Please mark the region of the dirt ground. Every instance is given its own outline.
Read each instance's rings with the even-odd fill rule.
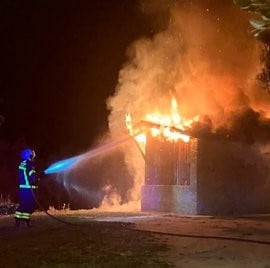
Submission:
[[[134,212],[104,212],[89,210],[82,211],[49,211],[55,219],[41,212],[33,213],[33,227],[29,228],[25,226],[15,227],[13,216],[0,216],[0,267],[147,267],[188,267],[192,268],[201,267],[254,267],[270,268],[270,215],[258,215],[242,217],[219,217],[197,216],[184,216],[166,213],[162,214]]]

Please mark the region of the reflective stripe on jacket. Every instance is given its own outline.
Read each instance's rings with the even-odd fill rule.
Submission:
[[[31,214],[26,212],[21,212],[17,211],[16,210],[15,215],[16,218],[24,219],[28,220],[29,218],[30,220]]]
[[[35,185],[36,180],[35,176],[36,172],[31,161],[23,160],[20,164],[18,169],[19,169],[20,180],[19,183],[19,188],[24,189],[35,189],[38,187]]]

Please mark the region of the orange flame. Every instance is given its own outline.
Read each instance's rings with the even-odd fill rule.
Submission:
[[[150,122],[155,123],[159,125],[159,127],[154,127],[150,128],[150,132],[153,137],[162,137],[169,141],[178,142],[176,141],[181,140],[185,142],[189,142],[190,138],[189,136],[172,129],[172,128],[176,128],[180,130],[186,130],[191,127],[193,123],[199,121],[199,115],[198,115],[191,119],[186,119],[178,114],[178,105],[177,101],[174,97],[171,101],[171,107],[170,114],[162,114],[158,112],[157,113],[149,114],[145,115],[144,120]],[[136,129],[133,128],[132,119],[131,115],[128,113],[126,116],[126,125],[130,133],[134,137],[141,147],[144,147],[146,142],[146,133],[136,134]]]

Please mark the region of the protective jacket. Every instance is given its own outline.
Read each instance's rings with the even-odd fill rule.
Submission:
[[[15,213],[15,218],[18,219],[25,219],[23,220],[29,221],[32,213],[33,213],[36,208],[36,203],[34,195],[37,188],[37,180],[35,168],[32,160],[22,160],[18,168],[19,178],[19,201],[20,203],[18,208]]]

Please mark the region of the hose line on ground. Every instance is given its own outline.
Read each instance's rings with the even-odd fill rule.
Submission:
[[[211,239],[216,240],[222,240],[233,241],[249,243],[262,244],[266,245],[270,245],[270,241],[266,241],[258,240],[248,239],[233,237],[213,236],[201,235],[183,234],[171,233],[156,231],[137,229],[128,228],[126,229],[134,230],[138,230],[142,232],[154,234],[170,236],[182,237],[191,238]],[[41,210],[47,214],[48,216],[57,221],[64,224],[74,225],[78,225],[78,223],[71,222],[63,220],[49,213],[39,201],[36,196],[33,190],[31,189],[33,197],[35,201]]]
[[[77,225],[77,223],[75,223],[63,220],[49,213],[39,201],[36,195],[33,190],[32,188],[31,190],[32,194],[35,201],[41,211],[42,211],[50,217],[55,220],[61,223],[66,224],[73,225]]]

